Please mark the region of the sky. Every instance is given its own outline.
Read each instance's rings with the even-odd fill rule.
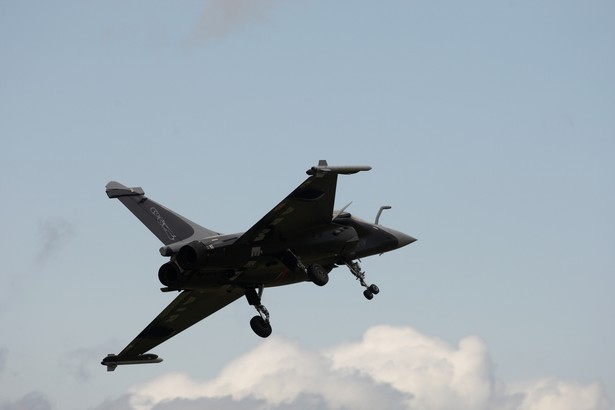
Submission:
[[[545,410],[615,408],[615,216],[615,25],[615,3],[607,0],[331,1],[252,0],[116,1],[0,1],[0,184],[2,217],[0,295],[0,410],[102,410],[351,408]],[[109,374],[99,362],[107,353],[117,353],[169,303],[174,295],[161,293],[156,271],[163,262],[157,239],[117,201],[108,200],[103,189],[109,180],[143,188],[148,196],[208,228],[228,233],[245,231],[306,178],[304,171],[322,159],[336,165],[367,164],[373,170],[339,178],[336,206],[371,221],[381,205],[392,205],[380,222],[419,239],[408,247],[361,261],[369,280],[382,290],[372,301],[365,300],[354,277],[339,267],[323,289],[308,283],[265,290],[263,302],[271,313],[273,336],[263,341],[247,325],[255,310],[241,299],[152,351],[165,359],[157,365],[124,366]]]

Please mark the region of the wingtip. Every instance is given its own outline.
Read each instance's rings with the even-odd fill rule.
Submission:
[[[108,371],[114,371],[118,365],[148,364],[159,363],[163,361],[163,359],[154,354],[142,354],[135,356],[124,357],[113,354],[109,354],[101,361],[101,365],[106,366]]]
[[[326,160],[320,160],[317,166],[312,167],[306,171],[306,174],[313,176],[321,176],[326,173],[343,174],[353,174],[357,173],[361,171],[368,171],[372,169],[372,166],[362,165],[338,166],[329,166]]]

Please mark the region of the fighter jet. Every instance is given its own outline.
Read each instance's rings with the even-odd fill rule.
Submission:
[[[364,288],[364,296],[370,300],[380,292],[378,286],[366,283],[366,276],[358,262],[360,258],[383,253],[400,248],[415,241],[413,237],[379,224],[380,213],[391,206],[381,206],[374,223],[366,222],[346,212],[346,207],[334,212],[337,176],[371,170],[370,166],[329,166],[325,160],[307,171],[309,177],[246,232],[231,234],[223,234],[203,227],[146,197],[142,187],[129,188],[115,181],[106,184],[106,192],[109,198],[117,198],[165,245],[160,248],[161,255],[170,259],[159,268],[158,275],[163,292],[179,291],[179,295],[132,341],[118,355],[110,354],[100,362],[111,372],[119,365],[151,363],[160,363],[162,359],[148,351],[238,299],[244,297],[259,313],[251,319],[250,326],[259,337],[267,338],[272,332],[269,312],[262,303],[264,288],[310,281],[319,286],[327,285],[330,271],[339,266],[346,266]]]

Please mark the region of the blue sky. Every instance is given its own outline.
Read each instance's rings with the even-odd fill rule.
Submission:
[[[615,395],[615,296],[615,217],[615,80],[615,5],[608,1],[447,1],[333,2],[188,0],[181,2],[0,1],[0,167],[4,234],[0,239],[4,265],[0,277],[0,408],[115,409],[187,408],[193,406],[358,408],[362,391],[400,408],[496,408],[500,409],[612,408]],[[305,178],[304,171],[323,158],[334,164],[369,164],[373,171],[340,178],[336,205],[371,220],[381,204],[393,205],[381,222],[420,239],[402,250],[362,261],[369,277],[383,292],[368,303],[350,274],[338,268],[325,289],[306,284],[265,291],[265,303],[273,315],[274,338],[262,342],[247,326],[254,310],[241,300],[153,351],[165,359],[161,365],[126,367],[108,375],[98,363],[105,354],[121,350],[173,297],[158,291],[159,243],[130,213],[103,193],[109,179],[144,188],[147,195],[205,226],[227,233],[246,230]],[[319,385],[308,387],[315,380],[327,381],[334,393]],[[394,373],[386,370],[391,359],[400,365]],[[465,375],[461,384],[450,374]]]

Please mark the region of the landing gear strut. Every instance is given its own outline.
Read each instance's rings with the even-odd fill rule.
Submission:
[[[260,285],[258,288],[258,293],[256,288],[246,288],[245,293],[246,298],[249,304],[255,307],[259,315],[253,317],[250,321],[250,325],[253,331],[259,336],[263,338],[270,336],[272,332],[272,328],[269,321],[270,315],[267,309],[261,302],[264,286]]]
[[[380,291],[377,285],[373,284],[369,285],[365,282],[365,272],[362,271],[360,266],[358,262],[354,261],[350,262],[346,261],[344,262],[351,272],[365,289],[363,293],[366,299],[370,300],[373,299],[374,295],[377,295]]]

